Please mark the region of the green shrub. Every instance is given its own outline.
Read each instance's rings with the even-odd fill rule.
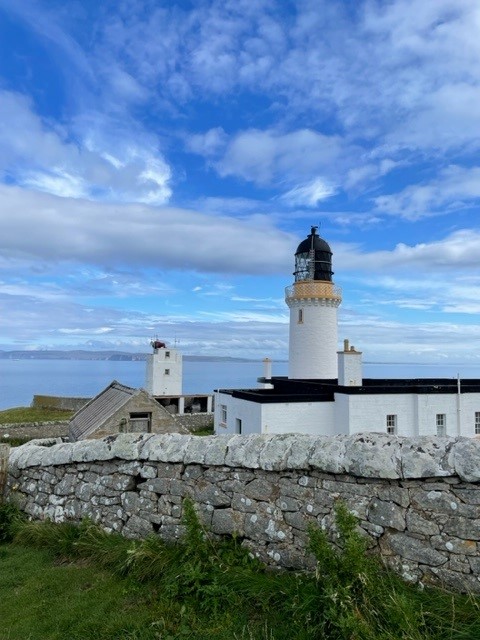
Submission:
[[[20,523],[24,520],[24,516],[17,506],[13,504],[4,502],[0,500],[0,543],[4,543],[12,541],[19,527]]]
[[[416,601],[416,587],[405,585],[398,577],[384,569],[377,558],[367,553],[366,538],[358,529],[357,518],[349,512],[345,504],[339,500],[335,509],[335,519],[337,538],[334,545],[330,542],[326,533],[320,529],[312,527],[309,532],[310,538],[309,548],[317,558],[316,579],[316,595],[311,595],[311,603],[317,606],[317,615],[312,609],[309,619],[316,620],[317,631],[332,640],[427,640],[430,636],[430,625],[421,606]]]

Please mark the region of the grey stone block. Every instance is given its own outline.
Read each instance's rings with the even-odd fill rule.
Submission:
[[[406,526],[405,515],[405,509],[394,503],[382,501],[376,498],[375,498],[369,503],[367,518],[369,522],[387,528],[392,528],[400,531],[404,531]]]
[[[447,555],[439,552],[433,549],[423,541],[401,533],[390,535],[388,539],[388,544],[391,550],[402,557],[416,562],[422,564],[436,567],[446,563],[448,559]]]
[[[455,442],[455,438],[419,437],[414,438],[405,438],[401,439],[401,455],[403,478],[421,478],[450,476],[455,474],[453,462],[450,455],[451,449]]]

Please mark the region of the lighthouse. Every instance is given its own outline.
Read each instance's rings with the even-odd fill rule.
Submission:
[[[332,282],[332,253],[328,243],[317,234],[317,227],[312,227],[310,235],[300,243],[295,254],[294,283],[286,288],[285,299],[290,311],[289,356],[288,379],[338,379],[337,351],[337,310],[341,302],[341,290]]]

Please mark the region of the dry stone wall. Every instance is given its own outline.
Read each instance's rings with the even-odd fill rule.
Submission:
[[[20,438],[47,438],[66,437],[68,434],[68,421],[47,421],[49,422],[18,423],[4,424],[0,425],[0,438],[8,443],[9,439]]]
[[[480,592],[480,442],[465,438],[396,438],[380,434],[328,437],[297,435],[210,436],[156,435],[121,434],[98,441],[93,440],[44,446],[37,441],[11,450],[7,492],[32,518],[79,521],[88,515],[107,529],[135,538],[155,533],[172,540],[182,535],[182,503],[185,497],[191,498],[203,522],[217,535],[239,534],[244,545],[265,562],[291,568],[312,568],[314,559],[305,552],[310,522],[328,529],[334,538],[334,504],[341,498],[356,516],[372,550],[380,553],[386,562],[409,581],[439,583],[456,590]]]

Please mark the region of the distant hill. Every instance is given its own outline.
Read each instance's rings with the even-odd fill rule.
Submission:
[[[10,351],[6,351],[0,350],[0,359],[21,360],[96,360],[119,361],[145,361],[148,354],[144,353],[133,353],[114,351],[97,351],[75,350],[68,351],[54,350],[34,350],[24,351],[20,350]],[[213,362],[258,362],[258,360],[242,358],[215,356],[183,355],[184,361]]]

